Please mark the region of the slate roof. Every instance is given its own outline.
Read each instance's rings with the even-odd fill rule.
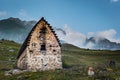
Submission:
[[[19,58],[25,49],[27,47],[30,40],[31,36],[32,33],[40,22],[43,21],[46,23],[53,33],[55,37],[58,42],[60,47],[61,47],[61,44],[58,38],[58,37],[52,27],[51,25],[50,27],[50,25],[44,18],[43,16],[34,26],[28,35],[21,47],[18,53],[17,60]]]

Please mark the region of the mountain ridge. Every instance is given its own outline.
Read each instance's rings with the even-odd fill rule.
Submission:
[[[38,22],[34,20],[30,21],[24,21],[18,18],[15,18],[11,17],[7,19],[0,20],[0,39],[12,40],[19,43],[22,43],[25,39],[32,28],[32,27]],[[116,43],[104,38],[90,37],[91,38],[86,38],[86,40],[82,42],[85,42],[83,43],[85,48],[94,49],[101,49],[106,50],[104,49],[111,50],[120,50],[120,43]],[[56,32],[61,34],[65,36],[64,37],[68,34],[66,31],[61,28],[57,28],[53,27]],[[68,43],[67,41],[60,39],[62,40],[60,40],[62,44],[64,43]]]
[[[29,32],[32,28],[33,26],[36,22],[37,21],[23,21],[18,18],[15,18],[11,17],[7,19],[0,20],[0,39],[4,38],[3,39],[13,40],[17,42],[21,42],[19,43],[23,42]]]

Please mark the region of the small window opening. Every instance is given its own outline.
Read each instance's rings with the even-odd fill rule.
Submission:
[[[56,50],[53,50],[53,52],[56,52]]]
[[[47,66],[47,64],[43,65],[46,66]]]
[[[45,34],[46,32],[46,27],[43,27],[40,32],[41,33]]]
[[[52,47],[52,45],[49,45],[49,47]]]
[[[32,46],[35,47],[36,47],[36,43],[32,43]]]
[[[33,50],[28,51],[31,53],[33,53]]]
[[[42,51],[46,51],[46,46],[47,45],[43,44],[42,43],[40,51],[41,50]]]
[[[29,50],[30,54],[30,58],[33,53],[33,50]]]

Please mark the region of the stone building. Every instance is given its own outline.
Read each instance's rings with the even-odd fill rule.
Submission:
[[[28,35],[26,39],[21,47],[21,48],[18,54],[17,59],[17,67],[21,69],[25,69],[29,71],[40,71],[51,70],[58,69],[62,68],[61,53],[61,48],[59,40],[55,33],[55,32],[48,22],[43,18],[41,18],[32,29]]]

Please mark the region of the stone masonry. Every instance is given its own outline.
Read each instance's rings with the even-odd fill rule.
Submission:
[[[47,21],[44,20],[44,18],[41,18],[40,22],[39,20],[38,22],[33,28],[26,39],[21,48],[18,54],[17,60],[17,64],[18,68],[23,69],[30,71],[40,71],[51,70],[60,69],[62,68],[61,53],[61,48],[58,38],[55,33],[55,32]]]

